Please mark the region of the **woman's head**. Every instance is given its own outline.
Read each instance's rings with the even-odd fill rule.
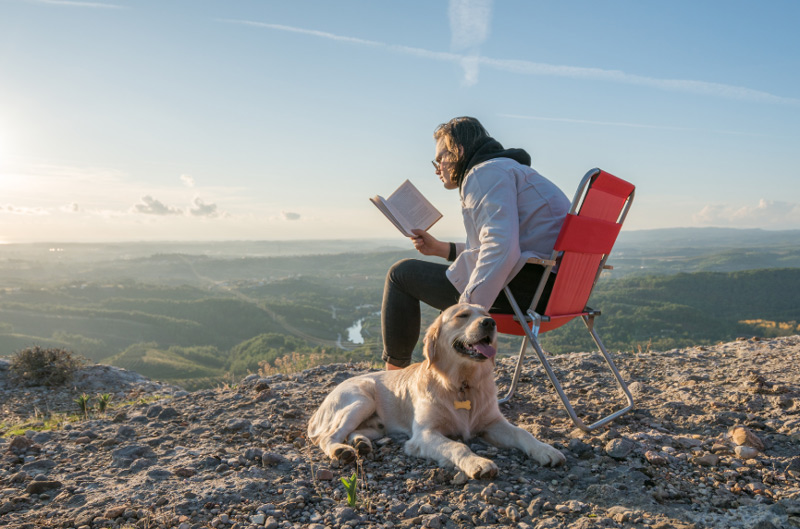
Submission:
[[[459,187],[465,175],[467,165],[469,161],[468,156],[472,155],[480,145],[490,138],[489,134],[477,119],[472,117],[458,117],[436,127],[433,136],[437,143],[436,152],[436,162],[442,165],[437,169],[437,173],[444,182],[447,188]]]

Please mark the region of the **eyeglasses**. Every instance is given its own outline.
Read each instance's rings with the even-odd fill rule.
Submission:
[[[447,163],[451,163],[451,160],[447,159],[446,159],[439,162],[433,159],[431,162],[437,172],[441,171],[441,168],[442,164]]]

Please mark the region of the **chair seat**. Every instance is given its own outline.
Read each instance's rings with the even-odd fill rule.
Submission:
[[[507,334],[519,336],[524,336],[525,332],[520,323],[515,318],[515,314],[507,314],[491,313],[490,315],[496,322],[498,332],[502,334]],[[541,321],[539,332],[548,332],[564,325],[576,317],[581,316],[582,313],[555,317],[551,317],[550,321]],[[529,329],[532,327],[532,322],[528,322]]]

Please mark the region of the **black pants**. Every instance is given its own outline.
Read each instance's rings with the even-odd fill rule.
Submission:
[[[448,265],[413,259],[405,259],[394,264],[387,274],[384,289],[381,314],[384,349],[382,357],[384,361],[399,367],[404,367],[410,364],[413,351],[419,336],[421,323],[420,301],[441,311],[458,302],[460,294],[445,276]],[[521,308],[525,310],[529,307],[545,268],[539,265],[527,264],[509,283],[510,290]],[[502,290],[490,310],[499,313],[511,313],[513,309]],[[542,313],[548,301],[555,275],[551,273],[541,298],[537,305],[537,312]]]

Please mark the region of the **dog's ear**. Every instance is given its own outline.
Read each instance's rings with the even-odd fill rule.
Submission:
[[[424,338],[424,342],[423,353],[426,360],[425,364],[425,368],[430,368],[433,364],[436,354],[436,345],[439,335],[442,323],[442,315],[440,314],[428,329]]]

